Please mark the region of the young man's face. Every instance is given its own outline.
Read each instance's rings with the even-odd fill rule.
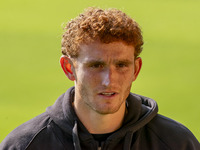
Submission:
[[[81,109],[85,109],[89,110],[94,111],[101,114],[111,114],[117,112],[121,107],[125,107],[125,103],[126,99],[129,94],[131,87],[132,83],[136,78],[141,66],[141,58],[134,59],[134,47],[126,44],[120,41],[106,44],[97,41],[89,44],[81,44],[80,49],[79,55],[74,64],[75,86],[75,102],[79,105]]]

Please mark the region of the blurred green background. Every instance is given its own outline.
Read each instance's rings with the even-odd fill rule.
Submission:
[[[77,16],[85,8],[91,6],[98,6],[104,8],[119,8],[135,19],[139,23],[142,28],[145,43],[143,52],[141,56],[143,60],[143,66],[138,79],[133,85],[132,91],[136,93],[150,97],[156,100],[159,106],[159,113],[172,118],[180,122],[189,128],[200,141],[200,97],[199,93],[200,85],[200,72],[199,68],[200,62],[200,28],[200,1],[196,0],[134,0],[60,0],[53,1],[45,0],[0,0],[0,7],[0,80],[0,142],[4,139],[6,135],[16,127],[24,122],[45,111],[46,107],[52,105],[56,99],[70,87],[74,84],[66,78],[59,65],[60,49],[60,44],[62,32],[62,24]]]

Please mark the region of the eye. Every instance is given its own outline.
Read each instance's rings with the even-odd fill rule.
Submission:
[[[105,66],[101,63],[94,63],[90,65],[90,67],[95,68],[103,68]]]
[[[127,64],[123,63],[118,63],[117,66],[119,68],[127,67]]]

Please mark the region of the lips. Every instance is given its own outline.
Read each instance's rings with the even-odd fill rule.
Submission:
[[[102,91],[97,94],[103,98],[107,99],[110,98],[108,99],[113,98],[118,94],[118,93],[114,91]]]
[[[116,94],[115,92],[103,92],[99,94],[101,95],[108,96],[112,96]]]

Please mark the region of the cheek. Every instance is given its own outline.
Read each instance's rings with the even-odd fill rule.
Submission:
[[[128,74],[130,75],[125,74],[127,75],[123,75],[125,76],[119,80],[119,84],[125,93],[126,94],[124,95],[129,94],[130,90],[131,90],[132,84],[134,78],[134,74],[132,73]]]
[[[132,83],[135,77],[134,72],[134,70],[129,70],[131,71],[126,72],[121,75],[120,79],[119,79],[122,83],[130,85],[127,83]]]
[[[83,83],[89,87],[96,85],[99,81],[99,74],[91,72],[92,71],[83,70],[82,72],[82,70],[78,72],[77,76],[77,80],[80,84],[80,82]]]
[[[130,74],[130,82],[132,83],[135,79],[135,70],[133,69]]]
[[[99,84],[100,78],[99,74],[87,73],[85,81],[86,79],[89,85],[90,83],[90,86],[97,86],[98,82]]]

